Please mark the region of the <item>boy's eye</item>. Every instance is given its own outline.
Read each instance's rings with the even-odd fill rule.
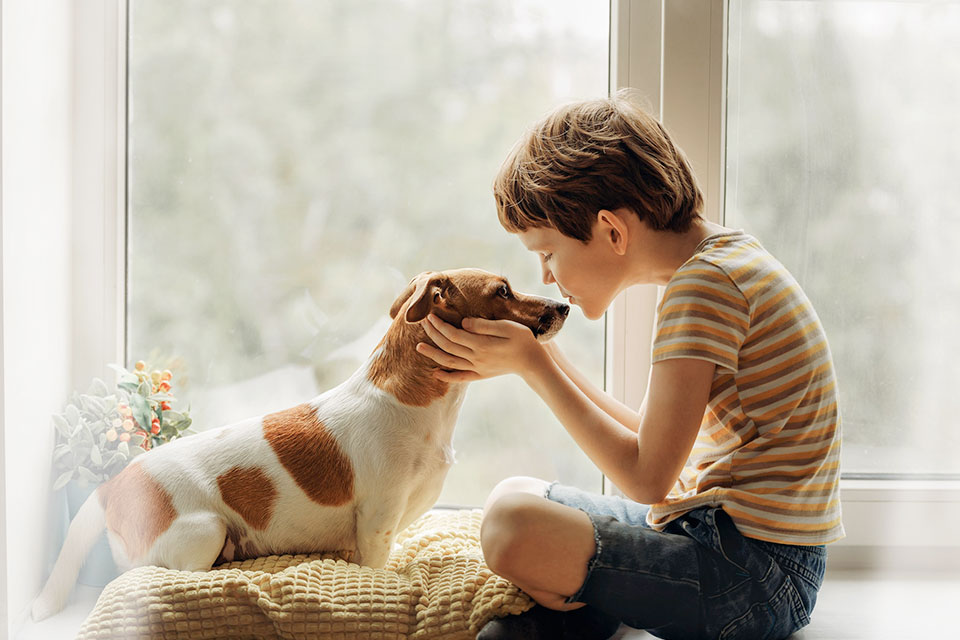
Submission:
[[[509,296],[509,290],[507,286],[506,285],[502,285],[498,290],[498,295],[503,298],[508,298]]]

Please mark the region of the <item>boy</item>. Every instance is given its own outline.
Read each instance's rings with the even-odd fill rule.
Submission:
[[[417,350],[440,365],[436,377],[454,382],[516,372],[541,396],[581,448],[629,499],[599,495],[533,478],[508,478],[495,488],[485,504],[481,540],[488,566],[527,592],[541,606],[488,624],[477,638],[606,638],[623,622],[663,638],[784,638],[808,623],[824,575],[827,544],[843,537],[838,493],[840,430],[835,374],[823,329],[807,297],[787,271],[750,236],[702,219],[702,197],[686,159],[656,120],[638,108],[622,90],[612,98],[566,105],[550,114],[517,143],[493,184],[499,219],[542,262],[543,282],[552,283],[590,319],[599,319],[619,293],[633,284],[650,283],[666,286],[658,312],[649,386],[638,413],[589,383],[552,343],[538,344],[528,329],[512,322],[468,318],[459,329],[431,316],[423,322],[432,344],[421,343]]]

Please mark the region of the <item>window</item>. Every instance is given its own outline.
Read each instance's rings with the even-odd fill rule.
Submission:
[[[341,382],[367,358],[388,326],[387,309],[410,278],[419,272],[474,265],[507,275],[517,290],[557,295],[539,282],[537,261],[498,225],[489,187],[499,164],[526,126],[559,101],[601,95],[607,91],[609,10],[607,3],[572,0],[455,0],[352,2],[260,2],[144,0],[130,4],[128,149],[129,163],[127,354],[174,370],[181,398],[190,402],[196,428],[204,429],[300,403]],[[600,491],[600,474],[544,406],[515,376],[474,383],[469,390],[454,441],[458,461],[449,474],[440,503],[479,505],[497,480],[518,473],[533,474]],[[599,385],[603,382],[604,328],[574,312],[557,340]]]
[[[754,233],[803,284],[826,328],[838,372],[844,433],[843,466],[846,476],[959,475],[960,471],[958,416],[960,412],[960,335],[960,283],[952,240],[960,229],[954,182],[960,162],[960,129],[956,115],[960,97],[960,6],[956,3],[912,2],[773,2],[733,0],[729,9],[726,174],[726,224]]]

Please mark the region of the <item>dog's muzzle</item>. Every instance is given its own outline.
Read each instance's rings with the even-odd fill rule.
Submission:
[[[539,316],[537,328],[533,332],[535,337],[549,339],[559,331],[570,311],[570,305],[563,303],[557,303],[549,308]]]

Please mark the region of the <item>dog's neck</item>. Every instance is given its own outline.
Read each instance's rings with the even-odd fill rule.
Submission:
[[[376,387],[395,396],[400,403],[411,406],[424,407],[447,394],[451,385],[432,376],[441,367],[431,359],[417,352],[416,345],[420,342],[434,344],[419,324],[406,322],[400,314],[393,322],[373,354],[368,371],[368,378]]]

